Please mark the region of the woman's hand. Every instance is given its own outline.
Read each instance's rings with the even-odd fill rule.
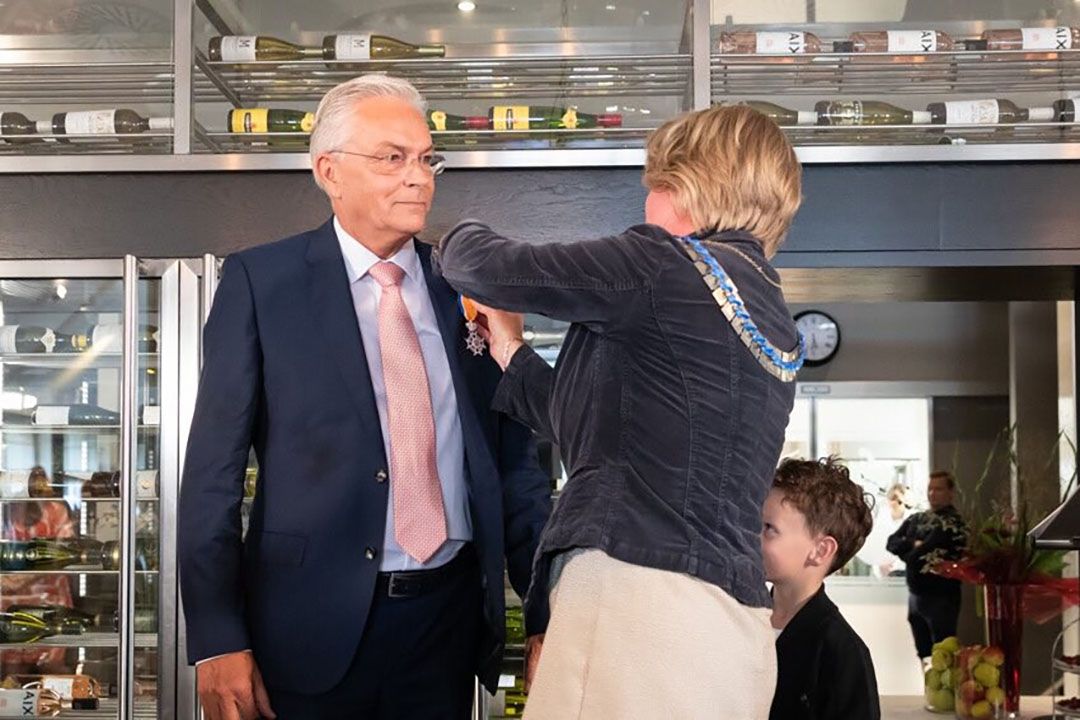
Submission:
[[[480,314],[477,320],[478,330],[488,345],[490,353],[504,371],[508,365],[513,356],[520,347],[525,344],[523,338],[524,321],[522,314],[494,309],[474,301]]]

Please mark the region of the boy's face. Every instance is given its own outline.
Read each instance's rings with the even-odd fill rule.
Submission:
[[[810,573],[824,577],[835,553],[829,551],[829,544],[821,537],[812,535],[807,525],[804,515],[788,503],[783,502],[784,494],[776,489],[771,489],[763,508],[763,525],[761,537],[764,565],[767,580],[774,583],[792,582],[806,576]],[[835,549],[835,540],[830,545]]]

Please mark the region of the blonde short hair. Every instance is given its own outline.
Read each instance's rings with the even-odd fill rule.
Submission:
[[[778,126],[764,115],[746,106],[722,106],[684,114],[667,122],[652,133],[648,141],[643,182],[647,188],[672,192],[675,208],[688,217],[698,229],[743,230],[751,233],[761,242],[767,257],[772,257],[780,247],[801,202],[801,166],[790,143]]]

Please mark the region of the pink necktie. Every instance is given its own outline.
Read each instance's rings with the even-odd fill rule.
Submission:
[[[447,525],[436,459],[436,435],[427,372],[416,331],[401,294],[400,285],[404,277],[404,270],[391,262],[380,262],[370,268],[369,273],[382,287],[378,316],[380,349],[387,400],[390,450],[390,479],[393,484],[395,539],[410,556],[424,564],[447,541]]]

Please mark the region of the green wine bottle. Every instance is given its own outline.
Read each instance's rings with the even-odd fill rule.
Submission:
[[[21,113],[8,111],[9,112],[0,112],[0,138],[11,144],[41,142],[40,139],[25,136],[33,136],[36,132],[36,123]]]
[[[288,61],[322,57],[322,49],[306,47],[268,36],[219,36],[211,38],[208,49],[210,60],[232,63],[244,63],[260,61]]]
[[[53,330],[40,326],[18,325],[0,326],[0,353],[53,353],[57,344],[57,339]]]
[[[433,44],[429,45],[415,45],[390,37],[370,33],[366,34],[351,34],[329,35],[324,38],[322,45],[322,55],[325,60],[344,60],[359,61],[441,57],[445,56],[445,46]]]
[[[533,130],[550,129],[572,129],[613,128],[622,126],[622,115],[614,113],[592,114],[578,111],[574,108],[515,106],[494,106],[489,109],[488,118],[491,124],[491,128],[497,131]]]
[[[30,540],[28,541],[0,541],[0,570],[9,571],[59,570],[74,565],[100,565],[101,544],[91,540]]]
[[[428,128],[433,131],[441,131],[486,130],[490,129],[491,125],[489,118],[485,116],[464,116],[449,114],[438,110],[428,111]]]
[[[171,131],[174,123],[170,117],[146,118],[129,109],[87,111],[54,113],[51,121],[38,121],[38,134],[67,135],[117,135],[138,134],[153,131]]]
[[[253,109],[233,109],[228,112],[227,123],[230,132],[235,133],[295,133],[310,134],[314,126],[314,113],[289,109],[277,109],[255,108]]]

